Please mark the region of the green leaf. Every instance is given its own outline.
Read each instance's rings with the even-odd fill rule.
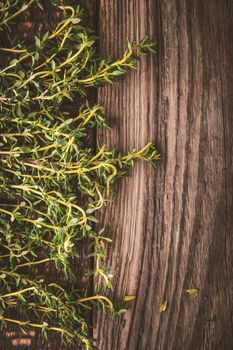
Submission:
[[[12,59],[14,60],[10,61],[9,65],[12,66],[10,65],[15,65],[19,62],[18,59]]]
[[[96,209],[94,208],[90,208],[86,210],[86,213],[89,214],[93,213]]]
[[[124,308],[120,309],[117,313],[119,316],[126,313],[128,310],[126,309],[122,309]]]
[[[99,221],[96,217],[92,216],[89,216],[88,219],[93,222],[98,223]],[[86,212],[87,212],[87,211],[86,210]]]
[[[34,56],[34,60],[37,61],[39,60],[39,56],[40,57],[38,52],[35,52]]]
[[[70,225],[76,225],[78,223],[79,219],[77,218],[72,218],[70,221]]]
[[[86,46],[89,47],[90,47],[96,42],[94,40],[90,40],[86,42]]]
[[[36,221],[39,222],[44,222],[45,219],[40,217],[39,218],[38,217]]]
[[[134,296],[128,295],[130,296],[125,296],[123,300],[126,302],[130,302],[136,299],[136,297]]]
[[[21,149],[24,153],[28,153],[32,152],[32,148],[31,148],[27,146],[23,146]]]
[[[21,256],[24,256],[28,254],[30,252],[26,251],[22,251],[21,254]]]
[[[23,79],[25,77],[25,73],[21,70],[19,72],[18,70],[18,75]]]
[[[80,23],[81,19],[79,18],[72,18],[71,21],[73,24],[76,24]]]
[[[52,60],[51,63],[52,70],[55,70],[56,66],[56,64],[54,60]]]
[[[124,74],[124,72],[119,70],[115,70],[117,71],[113,71],[111,74],[111,75],[116,76],[120,76]]]
[[[112,80],[107,76],[105,76],[104,79],[106,82],[112,84]]]
[[[191,288],[189,289],[188,289],[185,291],[191,295],[198,293],[198,289],[196,288]]]
[[[37,37],[35,37],[35,43],[37,48],[40,48],[41,46],[41,42],[39,38]]]
[[[22,9],[21,7],[22,11],[24,11],[28,9],[28,4],[23,4]]]

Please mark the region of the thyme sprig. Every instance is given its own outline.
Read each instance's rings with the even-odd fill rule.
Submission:
[[[146,37],[138,43],[128,41],[123,56],[116,60],[99,58],[95,50],[95,35],[83,24],[81,8],[73,6],[72,1],[65,5],[59,0],[50,0],[49,5],[58,13],[59,23],[47,24],[46,31],[38,33],[33,40],[24,40],[14,33],[18,19],[34,10],[43,14],[48,3],[44,1],[29,1],[7,0],[0,9],[0,30],[11,40],[0,45],[0,50],[5,56],[0,65],[0,247],[0,322],[2,328],[9,324],[17,324],[24,332],[31,328],[40,329],[46,338],[52,331],[60,334],[62,341],[81,345],[87,349],[92,349],[93,342],[90,336],[86,312],[95,305],[100,305],[112,315],[121,315],[125,308],[116,309],[107,295],[107,290],[112,288],[108,270],[104,263],[105,246],[110,240],[103,236],[103,230],[96,232],[95,227],[97,221],[96,212],[106,205],[116,180],[126,172],[137,160],[143,159],[153,163],[160,158],[151,141],[140,150],[132,150],[124,156],[115,149],[108,149],[106,145],[98,146],[96,150],[87,145],[91,128],[101,129],[108,127],[105,117],[103,105],[89,103],[88,89],[112,82],[136,66],[136,62],[141,55],[154,51],[154,44]],[[88,249],[86,259],[96,259],[94,269],[82,274],[103,282],[94,285],[94,292],[91,296],[87,287],[78,280],[73,270],[74,261],[78,261],[83,247],[87,245]],[[63,283],[47,282],[46,271],[49,267],[63,272],[64,280],[69,282],[69,288],[64,288]],[[19,317],[15,317],[17,309]]]

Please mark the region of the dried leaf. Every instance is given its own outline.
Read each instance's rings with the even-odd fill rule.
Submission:
[[[196,288],[191,288],[189,289],[188,289],[185,291],[191,295],[198,293],[198,289]]]
[[[167,300],[162,304],[161,304],[160,308],[160,312],[165,312],[167,308],[167,304],[168,304]]]
[[[136,299],[136,296],[134,296],[128,295],[130,296],[125,296],[123,300],[126,302],[130,302]]]

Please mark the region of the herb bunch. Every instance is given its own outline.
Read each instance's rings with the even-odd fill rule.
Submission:
[[[123,309],[116,310],[106,294],[111,285],[107,268],[104,264],[105,245],[109,240],[103,236],[103,231],[95,232],[96,212],[104,206],[109,197],[116,179],[125,174],[126,170],[137,160],[144,159],[152,163],[159,159],[158,153],[150,142],[138,151],[132,151],[124,155],[114,149],[110,150],[104,145],[98,146],[96,150],[89,146],[87,141],[91,128],[101,129],[107,127],[103,106],[89,103],[88,90],[113,81],[130,69],[135,67],[137,59],[142,55],[154,51],[154,45],[147,37],[138,43],[128,41],[124,54],[117,60],[99,58],[95,50],[95,35],[82,23],[82,9],[72,6],[72,1],[49,0],[50,4],[57,14],[58,22],[47,24],[46,28],[31,40],[24,40],[14,31],[19,17],[26,15],[32,10],[43,13],[48,2],[35,0],[26,1],[8,0],[0,6],[0,32],[10,39],[8,43],[1,42],[0,53],[3,58],[0,64],[0,240],[0,320],[2,329],[9,323],[17,324],[25,333],[31,327],[40,329],[46,338],[51,331],[60,333],[62,341],[79,345],[92,350],[93,342],[90,336],[86,311],[96,305],[101,305],[113,315],[121,314]],[[73,266],[80,255],[80,250],[87,243],[89,247],[87,259],[95,258],[95,266],[87,275],[103,281],[101,291],[94,286],[94,295],[88,295],[88,288],[78,281],[73,271]],[[46,281],[45,271],[49,265],[63,273],[65,284]]]

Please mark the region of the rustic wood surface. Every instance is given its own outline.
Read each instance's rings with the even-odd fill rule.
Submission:
[[[233,268],[232,251],[233,245],[232,184],[233,77],[232,71],[233,49],[233,5],[232,1],[204,0],[191,1],[131,0],[120,0],[116,1],[100,0],[100,35],[101,53],[117,55],[121,52],[124,38],[139,39],[146,34],[153,35],[158,43],[158,56],[143,59],[139,66],[139,70],[115,86],[104,88],[99,92],[99,101],[107,107],[107,112],[114,124],[113,130],[100,137],[108,144],[125,150],[141,146],[149,139],[154,140],[162,154],[162,160],[155,171],[145,164],[138,165],[130,177],[119,184],[114,201],[104,213],[104,223],[114,242],[109,249],[108,263],[114,277],[113,282],[115,289],[114,298],[117,302],[125,295],[136,295],[136,300],[127,314],[125,328],[121,329],[119,323],[97,314],[95,334],[99,350],[182,350],[191,349],[228,350],[233,349],[233,298]],[[199,288],[198,294],[190,295],[185,291],[190,288]],[[167,310],[160,314],[160,305],[167,301]]]
[[[132,72],[117,84],[100,89],[98,99],[105,107],[113,129],[99,136],[99,141],[125,151],[143,146],[148,140],[153,140],[162,154],[162,159],[155,169],[143,163],[137,164],[128,178],[118,182],[113,201],[102,213],[101,226],[106,226],[106,232],[114,241],[109,248],[107,262],[113,275],[114,299],[117,303],[126,295],[136,295],[135,299],[126,315],[126,326],[122,328],[119,320],[113,320],[99,312],[94,317],[96,343],[99,350],[233,350],[233,214],[233,113],[233,71],[231,66],[233,59],[233,2],[229,0],[113,0],[77,1],[85,7],[93,27],[98,25],[100,38],[100,53],[118,57],[122,52],[125,38],[140,39],[146,34],[153,36],[158,44],[157,54],[142,59],[136,72]],[[0,349],[37,350],[60,349],[56,335],[48,345],[39,337],[35,337],[30,346],[17,343],[17,335],[14,347],[0,345]],[[185,291],[190,288],[198,288],[198,293],[190,295]],[[160,314],[160,305],[167,301],[167,309]]]

